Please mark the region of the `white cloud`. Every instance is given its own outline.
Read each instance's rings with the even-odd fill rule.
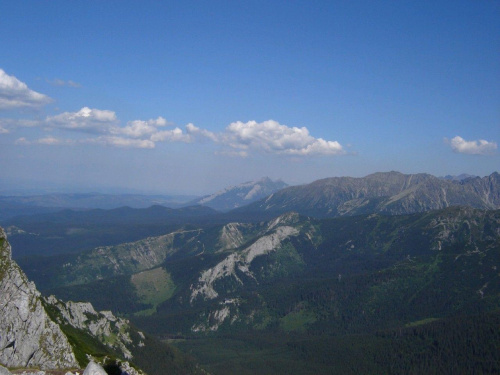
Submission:
[[[167,126],[167,121],[163,117],[159,117],[156,119],[152,119],[147,121],[139,120],[128,122],[126,126],[122,128],[120,127],[116,127],[112,129],[112,133],[121,134],[135,138],[140,138],[145,136],[149,136],[153,134],[158,132],[158,127]]]
[[[184,133],[180,128],[176,127],[175,129],[171,130],[159,131],[153,134],[150,139],[151,141],[156,142],[168,141],[173,142],[183,142],[187,143],[192,142],[192,137],[188,134]]]
[[[18,138],[14,143],[17,145],[28,145],[32,142],[27,141],[25,137],[20,137],[22,138]]]
[[[28,86],[23,82],[19,81],[16,77],[8,75],[3,69],[0,69],[0,110],[4,109],[29,108],[38,108],[51,102],[51,98],[43,94],[34,91],[28,88]]]
[[[244,123],[239,121],[230,124],[220,138],[224,144],[236,149],[248,150],[251,149],[263,150],[269,153],[297,155],[335,155],[346,154],[342,146],[336,141],[327,141],[321,138],[313,138],[306,127],[289,127],[272,120],[259,123],[255,121],[251,121]]]
[[[73,140],[67,139],[60,139],[50,136],[43,138],[37,140],[36,143],[40,144],[49,145],[62,145],[73,144],[74,142]]]
[[[205,138],[207,138],[217,143],[218,139],[218,138],[216,134],[207,130],[196,127],[194,124],[190,123],[186,125],[186,131],[189,135],[196,136],[201,136]]]
[[[9,130],[5,128],[0,124],[0,134],[6,134],[10,132]]]
[[[62,87],[66,86],[69,87],[78,88],[82,86],[78,83],[71,80],[65,81],[57,78],[53,80],[48,80],[47,78],[46,82],[54,86],[58,86]]]
[[[146,148],[150,149],[155,147],[155,143],[149,140],[133,139],[114,136],[102,136],[80,140],[66,139],[62,139],[49,136],[32,141],[28,140],[24,137],[18,138],[15,142],[16,145],[33,145],[38,144],[51,146],[60,145],[90,144],[95,144],[107,146],[141,148]]]
[[[497,142],[489,142],[485,140],[481,140],[467,141],[460,136],[456,136],[450,140],[445,138],[445,142],[449,143],[453,151],[457,153],[469,154],[478,155],[488,155],[494,153],[497,148]]]
[[[11,119],[3,118],[5,119],[0,119],[0,127],[2,127],[8,131],[12,128],[23,127],[33,127],[40,126],[41,122],[37,120],[21,119]]]
[[[220,155],[234,157],[241,157],[243,158],[248,157],[248,152],[246,151],[227,150],[226,150],[222,150],[224,151],[219,151],[215,152],[216,155]]]
[[[115,112],[107,110],[91,109],[87,107],[84,107],[77,112],[67,112],[54,116],[50,116],[46,118],[45,123],[49,127],[75,130],[92,133],[108,133],[117,122],[117,118]]]
[[[155,147],[155,143],[149,140],[135,139],[126,138],[114,136],[101,136],[96,138],[90,138],[81,142],[86,143],[91,143],[104,145],[109,146],[126,147],[139,148],[143,148],[151,149]]]
[[[239,121],[231,123],[221,133],[215,133],[198,127],[191,123],[186,124],[185,130],[178,127],[166,130],[160,129],[170,124],[163,117],[147,120],[136,120],[128,122],[125,127],[120,126],[115,112],[108,110],[92,109],[88,107],[84,107],[76,112],[66,112],[53,116],[49,116],[43,121],[27,121],[23,123],[13,120],[6,126],[0,119],[0,125],[5,132],[14,126],[40,126],[48,130],[69,130],[95,135],[84,140],[73,139],[73,143],[91,143],[106,146],[145,148],[154,148],[157,142],[178,142],[191,143],[197,141],[209,141],[223,146],[217,153],[232,156],[247,157],[253,152],[299,156],[320,155],[340,155],[346,153],[342,145],[336,141],[328,141],[321,138],[314,138],[306,127],[288,127],[273,120],[269,120],[259,123],[255,121],[243,122]],[[32,144],[36,143],[51,144],[62,144],[60,140],[49,137],[32,143],[23,139],[18,140],[18,144]]]
[[[24,137],[18,138],[15,142],[16,145],[30,145],[37,144],[53,146],[56,145],[71,145],[75,143],[75,141],[71,139],[61,139],[50,136],[42,138],[41,138],[34,141],[30,141],[28,140]]]

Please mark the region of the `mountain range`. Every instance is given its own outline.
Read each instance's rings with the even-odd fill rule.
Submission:
[[[196,197],[192,196],[180,196],[125,194],[101,194],[97,193],[77,194],[65,194],[60,193],[56,194],[31,195],[23,196],[0,196],[0,221],[18,216],[55,212],[65,209],[79,210],[102,209],[108,210],[122,207],[141,208],[147,208],[153,205],[160,205],[172,208],[178,208]]]
[[[270,216],[275,216],[288,211],[295,211],[301,214],[317,217],[330,217],[371,213],[378,213],[395,215],[411,213],[443,208],[456,205],[463,205],[483,209],[500,209],[500,174],[495,172],[488,176],[481,178],[467,178],[459,181],[442,179],[428,174],[413,174],[407,175],[397,172],[374,173],[363,178],[337,177],[318,180],[306,185],[287,187],[261,200],[234,211],[235,213],[246,214],[266,213]]]
[[[114,311],[114,319],[127,319],[146,336],[150,333],[182,350],[193,354],[206,371],[219,374],[446,373],[500,373],[500,176],[497,172],[482,178],[444,179],[425,174],[409,175],[390,172],[370,175],[363,178],[330,178],[299,186],[285,187],[260,200],[224,213],[200,205],[179,209],[156,206],[145,209],[122,208],[113,210],[67,211],[12,219],[8,229],[17,245],[27,244],[22,239],[31,238],[33,251],[52,242],[49,233],[65,236],[62,243],[72,244],[80,250],[68,249],[56,256],[18,257],[17,262],[46,297],[37,297],[54,322],[62,327],[87,328],[58,320],[73,305],[66,300],[91,302],[92,311]],[[143,368],[144,358],[162,347],[152,339],[142,352],[125,345],[134,362],[149,373],[156,369]],[[117,360],[126,360],[124,348],[107,346]],[[176,362],[196,372],[197,366],[181,356]],[[105,241],[98,235],[105,232],[115,233]],[[15,264],[8,254],[2,264]],[[102,342],[103,336],[89,335]],[[84,242],[85,237],[98,239]]]

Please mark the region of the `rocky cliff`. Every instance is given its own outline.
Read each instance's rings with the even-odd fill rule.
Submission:
[[[0,363],[9,367],[30,367],[37,366],[45,369],[68,368],[78,366],[73,350],[68,340],[58,325],[51,320],[43,307],[42,298],[34,284],[29,282],[25,275],[11,258],[11,250],[4,231],[0,227]]]
[[[44,298],[11,257],[11,248],[7,240],[4,230],[0,227],[0,364],[7,367],[38,368],[43,370],[77,368],[84,366],[89,362],[89,357],[96,353],[117,359],[122,358],[129,360],[133,358],[132,349],[144,347],[145,335],[131,328],[128,321],[116,317],[109,311],[96,312],[90,303],[63,302],[52,296]],[[141,373],[131,369],[126,373]]]

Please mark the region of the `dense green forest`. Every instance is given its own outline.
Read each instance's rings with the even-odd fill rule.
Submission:
[[[182,351],[192,355],[210,371],[217,374],[354,373],[497,373],[499,369],[500,273],[500,212],[453,207],[442,210],[400,216],[368,215],[326,219],[315,219],[289,213],[268,222],[192,227],[172,236],[164,260],[147,269],[140,268],[133,249],[139,247],[151,256],[166,243],[164,238],[98,249],[94,252],[45,258],[38,264],[26,262],[26,270],[41,286],[43,292],[67,300],[89,300],[99,309],[111,310],[128,318],[141,329],[174,344]],[[62,262],[76,264],[74,273],[51,274]],[[90,281],[54,286],[56,280],[86,280],[77,274],[91,276]]]
[[[338,374],[357,374],[361,373],[380,374],[497,374],[500,370],[500,311],[491,313],[468,316],[460,316],[426,323],[422,322],[413,326],[377,331],[371,334],[327,335],[261,333],[221,335],[183,340],[169,340],[184,351],[195,353],[202,364],[211,372],[218,374]]]

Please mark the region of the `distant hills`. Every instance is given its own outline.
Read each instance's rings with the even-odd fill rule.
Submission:
[[[6,196],[0,197],[0,202],[6,201],[22,205],[42,207],[52,207],[76,209],[111,209],[126,206],[133,208],[146,208],[155,205],[161,205],[169,207],[177,207],[193,199],[195,196],[183,195],[150,195],[128,194],[103,194],[97,193],[75,194],[64,194],[52,194],[21,196]]]
[[[193,200],[195,196],[153,195],[123,194],[110,194],[88,193],[86,194],[51,194],[20,196],[0,196],[0,220],[4,220],[12,217],[44,213],[55,212],[65,209],[81,210],[96,209],[113,209],[125,206],[133,208],[145,208],[155,205],[160,205],[172,208],[177,208],[182,206],[187,202]]]
[[[99,246],[109,245],[138,240],[150,236],[163,234],[168,231],[174,230],[191,224],[208,225],[217,217],[217,212],[209,207],[193,206],[174,209],[157,205],[141,209],[124,207],[108,210],[98,209],[82,211],[78,211],[67,209],[61,211],[13,218],[4,220],[4,224],[15,250],[14,259],[28,255],[51,255],[65,253],[76,252]]]
[[[215,193],[189,202],[192,205],[203,205],[219,211],[228,211],[235,208],[243,206],[266,197],[271,194],[288,186],[287,184],[280,180],[274,181],[267,177],[254,181],[246,182],[235,186],[229,187]]]
[[[162,206],[170,208],[178,208],[202,205],[222,212],[246,205],[263,198],[289,185],[280,180],[274,181],[267,177],[258,180],[247,182],[234,186],[226,188],[213,194],[200,197],[189,195],[151,195],[129,194],[103,194],[97,193],[75,194],[52,194],[17,196],[0,196],[0,222],[15,217],[56,212],[66,209],[79,211],[97,209],[110,210],[125,207],[140,209],[155,206]]]
[[[19,196],[0,196],[0,221],[13,217],[18,216],[55,212],[65,209],[78,210],[102,209],[109,210],[124,207],[140,209],[158,205],[171,208],[178,208],[190,206],[201,205],[220,211],[227,211],[253,202],[261,199],[289,185],[280,180],[274,181],[267,177],[258,180],[246,182],[238,185],[229,187],[210,195],[199,197],[191,195],[151,195],[129,194],[104,194],[96,193],[74,194],[65,194],[61,193]]]
[[[380,213],[394,215],[422,212],[451,206],[460,205],[483,209],[500,209],[500,174],[495,172],[488,176],[481,178],[468,178],[459,181],[455,180],[442,179],[428,174],[404,174],[397,172],[373,173],[363,178],[339,177],[323,179],[305,185],[288,187],[277,192],[264,199],[233,211],[240,214],[266,214],[270,217],[290,211],[295,211],[301,214],[317,217],[331,217],[372,213]]]

